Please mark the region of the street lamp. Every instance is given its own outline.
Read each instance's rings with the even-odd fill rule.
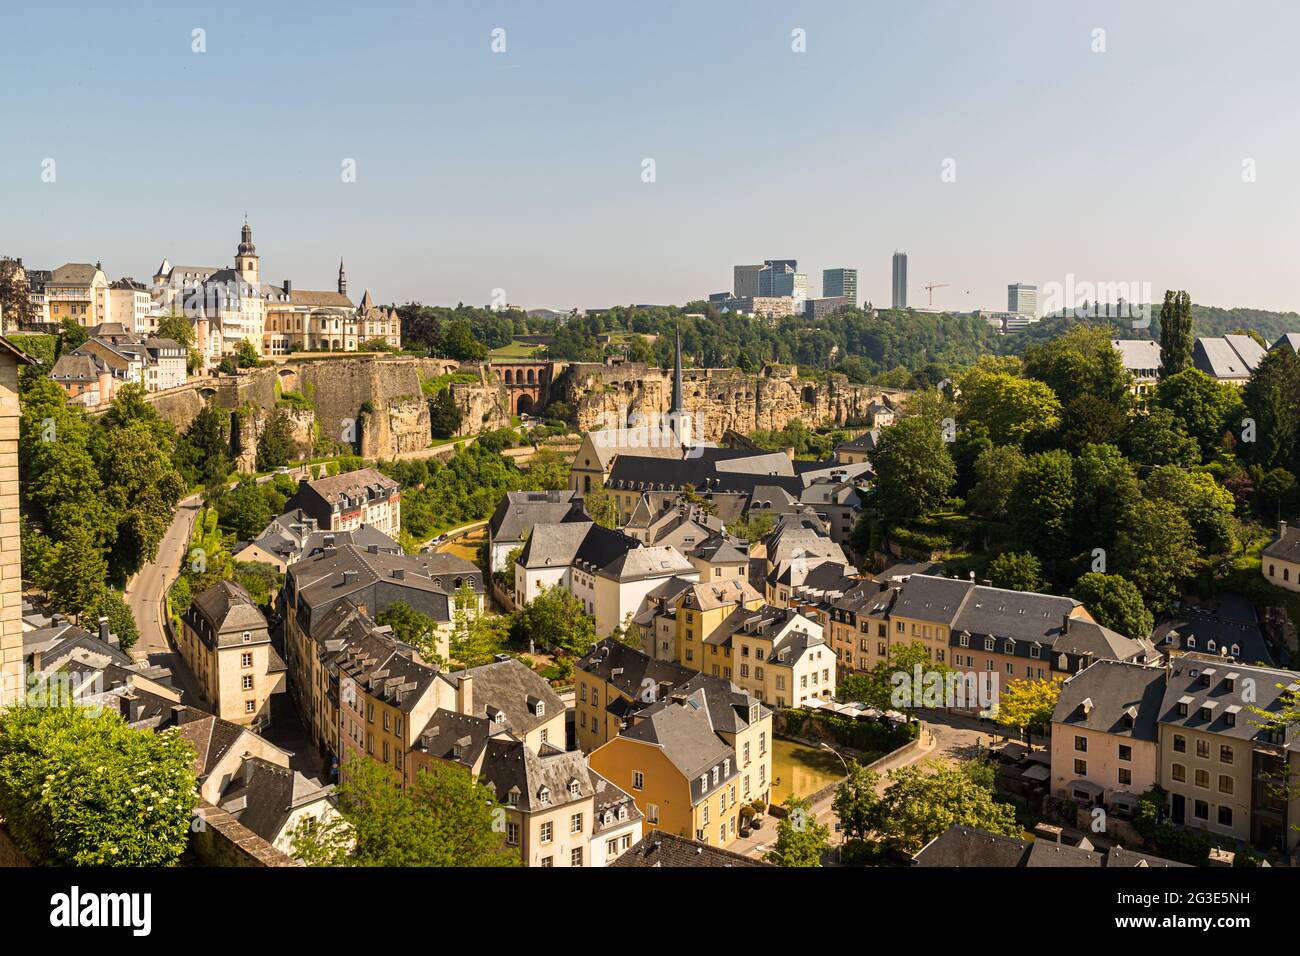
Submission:
[[[844,767],[846,775],[848,775],[849,771],[848,763],[840,753],[825,742],[822,742],[818,745],[820,749],[825,750],[835,755],[841,762]]]

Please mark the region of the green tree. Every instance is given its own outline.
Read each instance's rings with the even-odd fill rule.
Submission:
[[[462,424],[462,414],[454,399],[451,388],[447,388],[439,392],[430,405],[431,429],[435,438],[449,438],[459,434]]]
[[[1160,340],[1161,368],[1159,374],[1162,380],[1181,373],[1191,367],[1193,347],[1193,322],[1191,310],[1190,296],[1184,291],[1175,292],[1167,289],[1160,312]]]
[[[580,600],[563,587],[557,586],[546,587],[521,610],[520,627],[525,638],[539,647],[555,647],[572,657],[579,657],[586,653],[595,641],[595,624]]]
[[[896,709],[912,715],[920,704],[917,694],[905,695],[901,701],[896,698],[895,692],[902,678],[906,678],[908,687],[913,682],[916,667],[920,666],[923,674],[935,673],[944,678],[952,670],[945,662],[933,661],[929,651],[921,640],[908,643],[892,643],[887,657],[865,673],[852,673],[838,683],[837,698],[843,702],[860,702],[881,710]]]
[[[939,427],[921,417],[908,417],[883,430],[873,460],[876,473],[873,505],[888,525],[902,524],[937,510],[952,487],[956,477],[955,467]]]
[[[1115,570],[1134,583],[1149,608],[1160,611],[1171,608],[1178,596],[1181,582],[1194,574],[1196,567],[1196,553],[1193,531],[1176,506],[1161,500],[1142,499],[1123,515],[1115,546]]]
[[[872,829],[883,842],[912,855],[955,824],[998,834],[1020,837],[1022,830],[1017,820],[1014,806],[998,802],[992,790],[959,767],[936,760],[898,768],[889,773],[889,782],[876,809]]]
[[[829,827],[818,822],[809,800],[790,794],[782,804],[788,811],[787,815],[779,819],[777,825],[777,838],[774,848],[765,854],[765,861],[783,867],[819,867],[823,856],[829,849]]]
[[[504,829],[494,826],[500,806],[492,789],[476,782],[464,769],[444,764],[419,769],[411,786],[404,789],[392,770],[367,757],[345,761],[338,793],[338,820],[299,826],[292,835],[294,856],[314,865],[412,867],[474,867],[519,865],[519,856],[504,844]]]
[[[475,667],[492,662],[506,640],[504,626],[506,619],[480,612],[478,608],[478,597],[466,581],[455,593],[452,631],[449,642],[449,657],[464,667]]]
[[[974,464],[975,483],[968,496],[968,503],[972,510],[989,518],[1002,519],[1007,517],[1007,503],[1025,464],[1025,456],[1017,446],[1003,445],[990,448],[979,455]]]
[[[1049,386],[1039,380],[1022,378],[1002,372],[991,372],[982,365],[966,375],[961,382],[958,420],[963,426],[978,420],[987,427],[989,437],[995,445],[1022,445],[1026,440],[1050,433],[1060,424],[1061,404]]]
[[[582,499],[584,509],[593,522],[605,528],[614,529],[618,528],[621,523],[617,502],[612,494],[602,486],[597,486],[586,492]]]
[[[1265,469],[1300,465],[1300,450],[1297,446],[1297,438],[1300,434],[1300,356],[1290,348],[1282,347],[1267,354],[1253,371],[1243,391],[1242,399],[1254,422],[1254,443],[1247,442],[1243,434],[1243,445],[1251,460]]]
[[[116,713],[66,703],[61,706],[17,706],[0,713],[0,814],[19,849],[35,864],[45,866],[167,866],[175,864],[185,849],[197,792],[192,747],[175,731],[132,730]]]
[[[996,556],[988,565],[988,574],[993,586],[1012,590],[1033,592],[1042,591],[1044,587],[1041,564],[1032,553],[1005,552]]]
[[[287,465],[298,453],[297,443],[294,438],[292,424],[286,413],[280,409],[273,409],[270,414],[258,438],[256,456],[256,467],[261,471],[267,471]]]
[[[1187,431],[1198,443],[1203,458],[1211,457],[1227,431],[1241,419],[1241,397],[1234,386],[1217,381],[1198,369],[1189,368],[1175,375],[1168,375],[1156,386],[1155,403],[1171,412],[1175,419],[1183,423]]]
[[[274,516],[264,494],[252,475],[241,475],[235,486],[224,493],[217,504],[220,526],[234,534],[237,541],[251,541],[261,535]]]
[[[44,568],[44,578],[36,583],[47,592],[53,608],[70,616],[81,623],[86,616],[93,614],[102,602],[108,569],[104,554],[97,545],[93,535],[86,525],[78,525],[68,531],[66,535],[52,547]]]
[[[89,330],[72,318],[63,318],[60,329],[60,354],[69,354],[84,345],[89,339]]]
[[[1073,542],[1069,533],[1074,514],[1075,492],[1072,459],[1063,449],[1034,454],[1027,459],[1013,490],[1007,507],[1018,539],[1037,553],[1053,559],[1060,559],[1071,551]]]
[[[210,487],[224,483],[231,470],[228,429],[230,413],[208,402],[198,413],[177,443],[175,458],[175,464],[189,486],[199,485]]]
[[[184,490],[184,480],[173,465],[166,449],[159,445],[155,431],[143,421],[137,420],[111,430],[111,436],[101,447],[99,465],[104,487],[104,501],[115,515],[116,525],[110,557],[110,575],[121,583],[157,556],[158,547],[169,526],[172,514]]]
[[[1099,624],[1136,640],[1150,638],[1154,625],[1154,617],[1146,608],[1141,594],[1133,583],[1120,575],[1097,572],[1088,572],[1080,577],[1070,592],[1071,596],[1081,602]]]
[[[833,812],[839,820],[846,835],[854,840],[866,840],[871,831],[880,799],[879,788],[881,777],[878,772],[869,769],[853,759],[849,762],[847,777],[837,786],[832,803]]]
[[[1231,552],[1236,547],[1235,514],[1235,502],[1231,493],[1206,472],[1188,472],[1174,466],[1164,466],[1153,470],[1143,483],[1143,491],[1147,497],[1166,501],[1178,508],[1192,528],[1201,552],[1209,554],[1221,554]]]
[[[1097,548],[1108,549],[1112,547],[1120,516],[1126,508],[1131,507],[1140,496],[1138,481],[1132,465],[1117,447],[1107,444],[1084,444],[1072,462],[1075,482],[1074,515],[1074,536],[1076,545],[1087,551]]]
[[[237,361],[240,368],[257,368],[261,363],[260,357],[254,344],[249,339],[245,338],[238,343],[235,355]]]
[[[423,659],[431,664],[442,663],[442,658],[438,651],[436,623],[432,618],[415,609],[407,602],[398,600],[391,603],[374,617],[377,624],[391,627],[393,636],[398,640],[415,648]]]
[[[1128,457],[1138,464],[1154,466],[1168,464],[1189,468],[1196,466],[1201,461],[1201,450],[1196,439],[1189,434],[1183,424],[1167,408],[1153,407],[1148,414],[1133,416],[1124,432],[1123,445]]]
[[[121,592],[106,587],[94,612],[96,622],[100,616],[107,617],[110,633],[118,638],[121,650],[127,652],[138,642],[139,632],[135,619]],[[86,619],[85,624],[89,625],[90,621]],[[87,627],[93,631],[95,627]]]
[[[1028,738],[1028,734],[1035,731],[1042,733],[1048,729],[1060,694],[1061,682],[1055,679],[1045,678],[1037,680],[1011,680],[1000,690],[996,717],[998,724],[1018,730]]]

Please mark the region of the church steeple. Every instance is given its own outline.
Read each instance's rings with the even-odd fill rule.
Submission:
[[[343,261],[341,257],[340,263],[337,288],[340,295],[347,295],[347,280]]]
[[[238,247],[235,261],[236,271],[240,273],[243,281],[257,289],[259,285],[259,260],[253,242],[251,228],[246,218],[241,231],[241,241]]]

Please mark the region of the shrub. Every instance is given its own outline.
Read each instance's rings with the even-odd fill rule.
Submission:
[[[0,716],[0,812],[17,846],[34,864],[46,866],[166,866],[175,863],[185,849],[196,795],[192,748],[176,731],[157,732],[132,729],[116,714],[66,706],[15,706]]]

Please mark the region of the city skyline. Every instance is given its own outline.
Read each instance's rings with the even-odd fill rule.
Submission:
[[[1300,153],[1300,136],[1275,118],[1297,91],[1282,52],[1300,12],[1265,4],[1273,29],[1202,3],[1131,10],[1101,3],[1081,12],[998,3],[881,8],[828,3],[806,8],[753,4],[659,11],[654,18],[574,3],[565,17],[506,4],[452,10],[393,5],[339,31],[340,5],[307,19],[303,7],[171,5],[135,15],[73,3],[80,30],[67,34],[62,17],[27,7],[12,14],[0,72],[15,87],[56,39],[66,62],[11,105],[11,124],[23,134],[0,159],[0,251],[37,268],[101,260],[110,275],[148,281],[160,262],[226,262],[231,231],[247,211],[265,251],[266,280],[327,289],[342,255],[355,283],[383,301],[488,304],[497,290],[524,307],[586,308],[626,302],[681,303],[729,288],[733,264],[795,254],[809,275],[836,266],[858,269],[858,301],[888,302],[890,251],[910,251],[908,302],[922,304],[924,284],[936,283],[935,309],[1000,308],[1008,283],[1149,283],[1154,291],[1187,287],[1199,304],[1293,310],[1300,304],[1286,279],[1295,249],[1287,231],[1300,203],[1300,185],[1283,173]],[[817,108],[828,89],[842,89],[856,105],[856,121]],[[745,70],[762,70],[768,94],[753,98]],[[945,68],[920,76],[913,65],[921,55]],[[993,211],[1014,203],[1031,216],[997,217]],[[783,148],[791,131],[816,149]],[[718,134],[717,117],[727,115],[733,134]],[[355,182],[341,181],[346,162],[355,163]],[[1182,69],[1212,59],[1218,71]],[[1041,133],[1023,139],[1026,118]]]

